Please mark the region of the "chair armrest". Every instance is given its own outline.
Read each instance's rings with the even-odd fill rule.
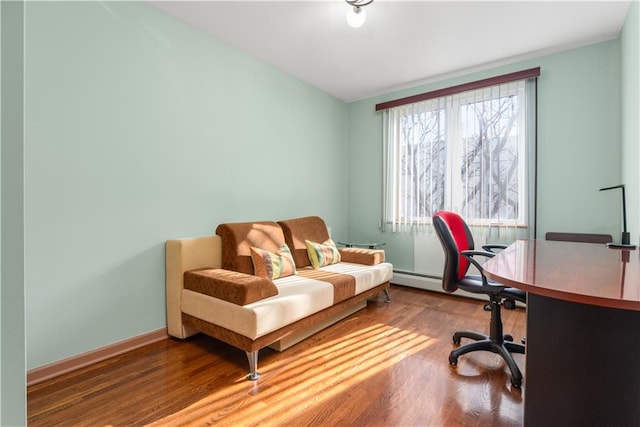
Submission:
[[[461,251],[461,255],[462,255],[477,268],[481,275],[483,284],[485,286],[492,286],[488,282],[484,274],[482,266],[478,261],[473,258],[475,256],[484,256],[488,258],[493,258],[496,254],[492,252],[488,251],[468,250],[464,250],[466,251]]]
[[[461,251],[461,254],[466,257],[469,261],[474,261],[472,257],[475,256],[484,256],[490,258],[494,257],[496,254],[490,251],[468,250],[464,250],[466,251]]]
[[[501,244],[487,244],[482,246],[482,247],[485,251],[492,252],[493,254],[493,249],[506,249],[507,247],[507,245]]]

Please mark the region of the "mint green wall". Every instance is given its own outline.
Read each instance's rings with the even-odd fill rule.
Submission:
[[[165,327],[164,240],[172,238],[213,234],[217,223],[228,221],[275,220],[313,214],[323,216],[337,238],[346,238],[347,212],[347,105],[183,24],[142,2],[27,2],[26,15],[25,255],[27,311],[27,360],[29,369]]]
[[[640,85],[640,4],[637,0],[631,4],[620,38],[621,60],[621,81],[622,143],[622,167],[623,175],[622,180],[627,188],[627,205],[628,229],[631,234],[632,243],[639,244],[640,238],[640,113],[639,105]]]
[[[607,42],[402,91],[347,105],[180,23],[143,3],[28,2],[26,11],[25,84],[25,149],[24,194],[27,370],[156,329],[164,327],[164,239],[212,233],[218,222],[275,219],[311,214],[323,215],[337,238],[387,241],[387,255],[397,268],[411,270],[413,239],[404,235],[380,235],[377,230],[380,210],[381,117],[373,111],[377,102],[529,67],[541,66],[539,121],[539,236],[548,230],[584,231],[618,233],[616,194],[597,193],[596,188],[620,181],[621,152],[637,152],[638,126],[631,113],[637,114],[637,61],[638,5],[634,2],[620,41]],[[310,169],[325,171],[324,179],[304,179]],[[2,337],[2,362],[6,365],[5,346],[17,344]],[[634,164],[625,162],[625,177],[637,166],[638,154]],[[2,417],[7,411],[7,395],[2,392]],[[636,96],[626,96],[635,83]],[[636,189],[635,208],[638,217],[638,195]]]
[[[515,71],[540,66],[541,70],[538,87],[538,238],[548,231],[603,232],[619,236],[620,222],[619,194],[598,193],[598,188],[619,183],[621,176],[619,56],[619,42],[615,40],[521,62],[349,104],[350,169],[350,185],[349,238],[353,240],[371,241],[387,241],[387,255],[397,269],[411,271],[413,267],[413,238],[405,234],[380,233],[377,229],[381,203],[381,114],[374,111],[376,103]]]
[[[23,241],[24,237],[23,190],[23,150],[24,146],[23,123],[23,33],[24,3],[20,1],[0,2],[1,81],[0,112],[1,147],[0,154],[1,187],[0,208],[0,235],[1,239],[0,252],[0,386],[0,426],[17,426],[26,424],[25,361],[25,326],[24,261]]]

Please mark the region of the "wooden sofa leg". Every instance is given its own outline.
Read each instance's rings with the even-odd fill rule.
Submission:
[[[246,350],[246,354],[248,359],[250,372],[247,376],[248,380],[254,381],[260,378],[260,374],[257,371],[258,354],[258,350],[250,352]]]

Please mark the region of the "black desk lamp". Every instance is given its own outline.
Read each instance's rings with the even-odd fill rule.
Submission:
[[[625,187],[624,184],[614,186],[610,187],[602,188],[598,191],[602,191],[620,188],[622,189],[622,201],[623,223],[623,229],[621,237],[621,244],[609,243],[608,246],[613,248],[634,249],[636,248],[636,245],[630,244],[630,234],[627,230],[626,210]]]

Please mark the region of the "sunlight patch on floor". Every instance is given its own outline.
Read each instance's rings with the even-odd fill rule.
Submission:
[[[263,377],[254,383],[242,378],[186,408],[154,423],[153,425],[202,425],[214,423],[219,424],[251,425],[264,423],[279,424],[295,423],[296,418],[309,407],[317,405],[346,391],[353,385],[392,367],[396,363],[424,349],[435,342],[434,338],[386,325],[376,324],[345,336],[313,346],[301,353],[292,352],[292,357],[286,357],[259,367]],[[384,345],[380,345],[380,336],[385,336]]]

